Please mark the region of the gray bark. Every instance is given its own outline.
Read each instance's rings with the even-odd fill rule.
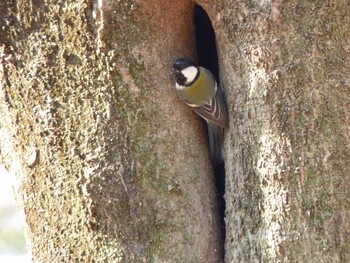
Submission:
[[[18,200],[26,215],[27,235],[35,262],[171,262],[175,261],[190,262],[218,262],[222,256],[214,184],[204,132],[198,119],[180,101],[174,91],[170,73],[171,61],[181,54],[190,52],[186,45],[176,42],[180,38],[193,45],[191,14],[179,17],[178,13],[187,13],[193,4],[185,1],[180,5],[163,1],[150,1],[139,3],[132,1],[74,1],[7,1],[1,4],[1,15],[3,31],[1,37],[1,134],[1,160],[17,178],[16,189]]]
[[[211,14],[217,36],[218,46],[221,59],[220,70],[226,91],[230,115],[230,128],[226,140],[226,197],[227,206],[226,217],[226,262],[350,262],[349,231],[350,227],[349,212],[350,137],[349,128],[350,104],[349,58],[350,50],[350,7],[347,1],[291,1],[223,1]],[[209,3],[207,9],[211,10]]]

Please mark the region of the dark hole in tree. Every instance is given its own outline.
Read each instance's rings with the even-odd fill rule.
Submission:
[[[195,13],[194,17],[195,29],[196,42],[197,50],[198,61],[199,65],[204,67],[210,70],[213,74],[217,81],[219,81],[219,76],[218,57],[216,47],[216,42],[215,33],[210,20],[207,14],[203,8],[199,5],[195,5]]]
[[[216,41],[214,29],[208,16],[204,9],[199,5],[196,4],[194,12],[195,12],[194,16],[195,30],[197,53],[198,59],[198,64],[210,70],[216,79],[219,84],[219,76],[218,57],[216,47]],[[223,241],[225,238],[225,224],[224,220],[225,212],[225,201],[224,197],[225,191],[225,171],[224,164],[214,166],[216,189],[217,187],[218,198],[220,213],[220,221],[222,228],[222,235]]]

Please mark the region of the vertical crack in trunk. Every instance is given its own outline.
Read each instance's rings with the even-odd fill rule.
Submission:
[[[218,53],[217,54],[215,33],[211,22],[209,17],[204,9],[200,5],[196,4],[194,8],[194,16],[195,32],[197,52],[198,60],[198,64],[210,70],[220,85],[219,79]],[[214,166],[215,181],[217,192],[219,213],[220,219],[221,229],[222,247],[222,251],[224,251],[225,239],[225,223],[224,219],[225,215],[225,210],[226,206],[224,197],[225,191],[225,167],[224,163]]]

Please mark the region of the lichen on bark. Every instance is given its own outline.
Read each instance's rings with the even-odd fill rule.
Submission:
[[[0,94],[2,102],[0,108],[1,116],[1,160],[17,178],[16,190],[19,203],[25,211],[28,237],[35,262],[68,261],[91,262],[96,261],[103,262],[148,261],[164,262],[174,259],[202,262],[209,258],[214,262],[221,257],[213,180],[206,150],[205,140],[192,135],[204,133],[197,122],[193,122],[193,115],[183,107],[172,92],[168,65],[181,52],[190,52],[193,45],[174,47],[173,39],[180,35],[190,39],[191,25],[183,32],[182,27],[191,18],[191,14],[181,17],[175,30],[171,30],[172,21],[193,4],[185,0],[181,6],[165,2],[95,1],[61,2],[31,1],[5,2],[0,15],[5,19],[6,34],[1,36],[2,84]],[[162,4],[168,7],[165,14],[161,8]],[[181,110],[174,112],[173,104]]]

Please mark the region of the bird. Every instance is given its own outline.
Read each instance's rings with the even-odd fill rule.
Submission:
[[[207,122],[207,128],[211,158],[214,166],[224,163],[223,141],[224,137],[224,129],[229,127],[228,116],[223,94],[221,89],[211,72],[207,69],[199,66],[194,62],[187,58],[179,58],[174,62],[172,67],[175,78],[175,86],[179,97],[201,117]]]

